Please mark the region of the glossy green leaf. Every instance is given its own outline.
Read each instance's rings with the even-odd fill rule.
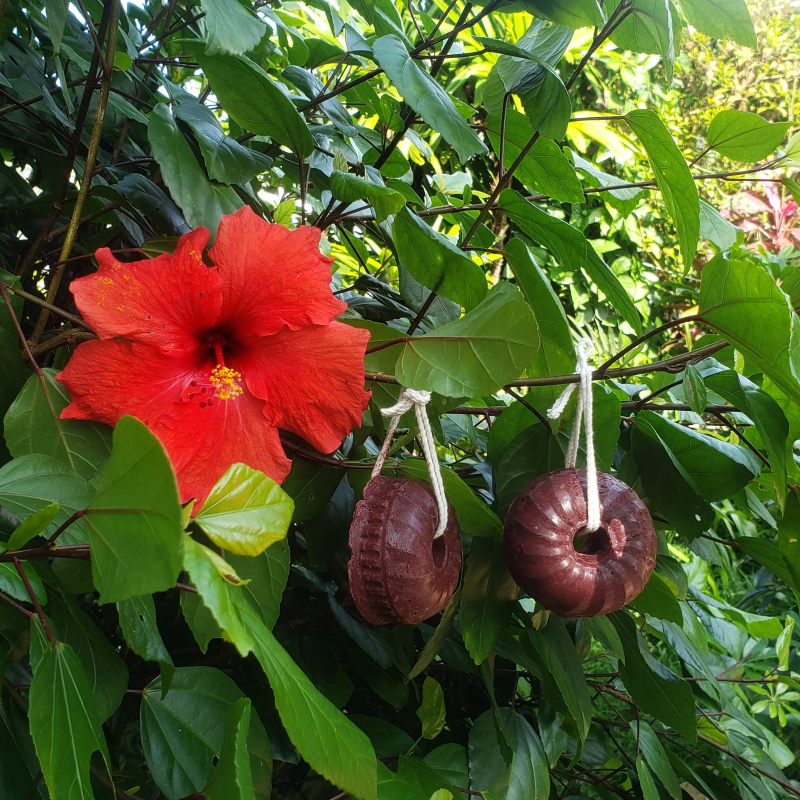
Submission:
[[[796,590],[800,592],[800,582],[796,582],[792,576],[787,566],[786,560],[780,547],[771,541],[754,537],[740,536],[735,541],[736,546],[746,554],[771,571],[778,577]],[[783,518],[787,525],[792,517],[791,509]],[[800,522],[800,516],[797,521]]]
[[[59,642],[49,642],[35,668],[29,696],[29,715],[30,729],[44,778],[52,800],[94,800],[89,771],[92,754],[99,751],[109,769],[110,760],[104,735],[92,700],[88,680],[78,657],[69,645]]]
[[[330,180],[331,192],[334,198],[341,201],[352,203],[358,200],[366,200],[373,206],[376,221],[381,222],[391,215],[399,212],[405,206],[405,199],[402,194],[386,186],[368,181],[347,173],[339,171],[333,171]]]
[[[243,595],[260,617],[263,623],[271,630],[278,619],[281,601],[291,565],[289,542],[284,538],[272,545],[257,557],[237,556],[226,552],[226,558],[243,581],[249,581],[241,586]]]
[[[226,736],[226,713],[244,699],[244,694],[232,679],[219,670],[208,667],[181,667],[176,670],[169,692],[164,693],[161,678],[152,681],[145,689],[141,704],[140,717],[143,750],[152,778],[167,800],[178,800],[206,788],[214,773],[214,760],[222,754]],[[251,713],[249,728],[246,739],[256,800],[268,800],[271,791],[272,761],[269,740],[261,722],[255,713]]]
[[[197,54],[197,60],[224,110],[244,129],[259,135],[269,136],[301,156],[309,156],[314,149],[314,140],[305,121],[292,103],[275,82],[260,66],[244,56]]]
[[[676,227],[685,271],[690,267],[697,249],[700,227],[700,209],[697,188],[688,165],[664,123],[653,110],[635,110],[626,114],[626,120],[646,150],[655,178],[668,212]]]
[[[222,54],[241,54],[255,48],[268,31],[267,27],[253,12],[249,4],[244,5],[236,0],[202,0],[201,4],[205,15],[206,41],[206,51],[209,55]]]
[[[724,217],[712,206],[701,198],[700,203],[700,235],[722,250],[727,250],[734,246],[737,240],[739,229]]]
[[[13,532],[7,543],[8,550],[18,550],[22,548],[31,540],[43,532],[53,521],[60,511],[60,507],[58,503],[51,503],[27,517]]]
[[[92,574],[102,602],[112,602],[168,589],[173,587],[182,567],[183,522],[176,481],[169,459],[162,445],[144,424],[132,417],[122,417],[114,431],[112,455],[106,467],[96,479],[97,494],[89,506],[85,518],[92,555]]]
[[[682,792],[679,780],[659,739],[649,724],[640,720],[630,722],[632,734],[634,735],[645,760],[674,800],[681,800]]]
[[[750,417],[761,437],[768,454],[778,498],[782,504],[786,495],[787,467],[787,445],[789,433],[789,423],[779,404],[768,394],[747,378],[732,370],[726,370],[707,375],[705,379],[706,386],[740,409]]]
[[[212,180],[227,184],[239,184],[246,183],[269,169],[273,159],[243,145],[224,133],[222,127],[211,110],[198,103],[180,103],[174,106],[175,117],[189,126],[196,138],[209,176]]]
[[[582,742],[586,738],[591,724],[592,708],[588,685],[573,641],[560,618],[552,614],[542,631],[527,629],[523,641],[525,652],[539,665],[542,676],[544,693],[551,705],[571,717],[573,731]]]
[[[155,158],[161,168],[164,180],[173,198],[181,208],[189,224],[193,227],[204,226],[215,233],[223,214],[231,214],[242,206],[242,202],[231,188],[208,180],[184,136],[164,104],[159,104],[151,115],[148,130],[149,141]]]
[[[540,137],[513,174],[532,192],[545,194],[560,202],[583,203],[584,197],[581,183],[571,162],[552,139]],[[505,138],[503,151],[505,168],[510,168],[535,132],[533,126],[526,116],[512,108],[506,110]],[[501,115],[491,115],[485,120],[486,132],[495,153],[499,156],[501,147],[502,119]]]
[[[474,155],[486,152],[486,147],[459,112],[452,99],[436,81],[411,58],[405,45],[399,37],[391,34],[377,39],[373,44],[373,53],[380,66],[408,105],[415,111],[455,149],[460,159],[463,163]]]
[[[434,739],[441,733],[446,721],[445,697],[441,685],[431,677],[426,677],[423,684],[422,702],[416,713],[422,724],[422,739]]]
[[[747,47],[755,49],[757,45],[756,33],[748,8],[746,0],[680,0],[680,6],[689,24],[702,33],[713,38],[729,39]]]
[[[0,505],[21,520],[55,502],[61,507],[54,519],[43,531],[43,535],[50,536],[75,513],[85,509],[91,500],[93,491],[90,485],[64,462],[45,455],[34,454],[19,457],[0,468]],[[67,528],[58,541],[63,544],[86,543],[84,522],[80,521]]]
[[[704,499],[709,502],[725,498],[738,491],[759,474],[761,465],[754,455],[744,447],[725,442],[711,435],[697,432],[650,411],[643,411],[636,415],[635,425],[647,435],[662,444],[674,465],[684,479]]]
[[[502,541],[488,538],[477,538],[472,541],[464,579],[460,617],[464,643],[475,663],[479,664],[486,659],[508,624],[518,590],[505,565]]]
[[[626,17],[613,32],[610,37],[613,42],[622,48],[638,53],[653,53],[661,56],[667,75],[667,80],[671,83],[674,69],[675,53],[671,4],[668,0],[637,0]],[[620,3],[615,0],[608,5],[607,11],[610,15]]]
[[[31,599],[21,575],[18,572],[14,564],[9,562],[0,562],[0,589],[4,594],[21,602],[30,603]],[[28,562],[22,562],[22,567],[29,582],[35,596],[43,606],[47,604],[47,594],[43,583],[37,573],[33,564]],[[5,553],[8,549],[5,542],[0,542],[0,553]]]
[[[778,529],[780,550],[783,555],[786,567],[792,579],[792,585],[800,592],[800,497],[796,488],[788,492],[784,515],[779,524]]]
[[[753,261],[740,259],[728,260],[718,255],[703,268],[699,306],[704,320],[725,337],[750,361],[767,375],[790,398],[800,404],[800,349],[796,319],[787,297],[763,268]]]
[[[444,235],[435,231],[421,219],[405,208],[395,216],[392,228],[392,234],[400,263],[420,283],[443,297],[458,303],[468,311],[475,309],[486,296],[488,288],[487,280],[482,268],[472,261],[470,257],[458,248]]]
[[[610,617],[621,639],[625,654],[625,661],[619,663],[620,677],[631,698],[643,712],[651,715],[680,733],[691,742],[696,741],[695,705],[689,684],[664,669],[650,654],[631,616],[625,611],[613,613]]]
[[[334,97],[320,102],[317,108],[330,119],[333,123],[345,136],[354,137],[359,136],[360,130],[354,123],[349,113],[338,98]],[[326,93],[326,87],[314,74],[295,65],[292,65],[283,70],[282,75],[305,93],[309,100],[313,100]],[[342,168],[334,166],[334,170]],[[344,169],[346,173],[346,160]]]
[[[264,474],[243,464],[233,464],[216,484],[194,520],[216,545],[225,550],[238,555],[257,556],[275,542],[285,537],[294,511],[294,503],[275,481]]]
[[[457,321],[443,325],[430,334],[406,339],[396,367],[397,379],[406,387],[431,391],[450,397],[470,397],[491,393],[515,378],[531,363],[540,344],[534,317],[521,295],[508,283],[499,283],[476,308]]]
[[[703,414],[707,403],[707,394],[702,375],[696,366],[692,364],[688,364],[685,369],[683,383],[684,394],[691,410],[698,414]]]
[[[618,278],[600,257],[582,233],[564,221],[548,215],[513,190],[505,190],[500,196],[500,206],[515,224],[525,233],[550,251],[565,270],[577,271],[584,269],[591,279],[605,295],[615,310],[639,333],[642,329],[641,316]]]
[[[636,768],[642,793],[643,800],[659,800],[660,796],[651,772],[645,760],[638,756],[636,757]]]
[[[53,45],[53,49],[55,53],[59,52],[69,10],[69,3],[65,0],[45,0],[45,7],[47,15],[47,25]]]
[[[36,375],[31,376],[5,416],[4,423],[6,443],[11,454],[16,457],[38,453],[48,455],[65,462],[85,478],[90,480],[110,455],[111,431],[109,427],[95,422],[80,420],[60,420],[61,411],[69,404],[69,398],[64,387],[55,380],[56,370],[48,368],[43,370],[42,378]]]
[[[791,122],[771,123],[755,113],[730,109],[717,113],[709,126],[707,147],[729,158],[746,163],[754,163],[765,159],[775,151],[791,126]]]
[[[650,577],[642,592],[631,601],[632,605],[639,610],[659,619],[672,621],[679,625],[682,624],[683,618],[679,603],[672,591],[660,575],[654,572]]]
[[[568,27],[579,28],[593,26],[602,26],[605,20],[602,5],[598,0],[523,0],[524,4],[536,15]]]
[[[158,627],[155,605],[151,594],[122,600],[117,603],[120,628],[127,645],[144,660],[158,662],[161,668],[162,682],[165,691],[168,691],[174,671],[173,661],[165,645]]]
[[[241,698],[228,708],[225,714],[225,732],[220,756],[210,780],[202,793],[208,800],[255,800],[255,793],[247,744],[250,726],[252,704],[248,698]]]

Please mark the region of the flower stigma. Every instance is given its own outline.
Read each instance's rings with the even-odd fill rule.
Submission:
[[[240,385],[242,377],[239,372],[223,365],[217,364],[210,373],[209,381],[211,385],[216,387],[215,397],[222,400],[228,400],[239,396],[244,392]]]

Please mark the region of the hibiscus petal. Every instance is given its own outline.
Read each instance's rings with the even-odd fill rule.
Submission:
[[[219,275],[216,269],[207,267],[202,261],[202,251],[209,234],[205,228],[199,228],[182,236],[174,254],[133,262],[120,263],[107,247],[98,250],[96,255],[99,265],[97,273],[73,281],[70,287],[80,311],[101,339],[123,336],[158,347],[165,351],[174,349],[188,350],[198,345],[198,334],[214,326],[222,301]]]
[[[325,325],[343,312],[347,305],[333,296],[330,288],[332,259],[319,253],[320,230],[311,226],[302,226],[292,231],[281,225],[268,223],[246,206],[234,214],[223,216],[214,245],[209,252],[222,278],[224,299],[219,321],[236,330],[237,336],[263,336],[277,333],[285,325],[294,331],[310,325]]]
[[[336,322],[323,326],[314,326],[292,331],[285,328],[273,336],[247,338],[236,357],[235,366],[242,374],[247,385],[254,395],[267,401],[265,412],[274,426],[297,433],[322,452],[333,452],[348,432],[360,425],[362,412],[366,407],[371,393],[363,392],[364,378],[363,361],[369,335],[367,331]]]
[[[198,351],[165,353],[154,347],[120,340],[88,342],[80,345],[63,371],[57,376],[70,393],[71,404],[62,411],[62,418],[98,420],[112,425],[127,413],[146,423],[167,450],[177,475],[182,501],[195,497],[200,507],[216,482],[233,463],[244,463],[282,483],[291,466],[282,449],[276,427],[265,418],[263,400],[255,398],[244,385],[241,393],[224,400],[214,396],[215,388],[208,381],[214,364]]]

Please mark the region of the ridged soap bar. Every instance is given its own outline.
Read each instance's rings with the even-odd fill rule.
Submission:
[[[348,569],[352,596],[364,619],[373,624],[400,623],[415,624],[431,617],[446,605],[457,586],[461,564],[461,547],[460,530],[453,507],[448,506],[448,523],[443,535],[434,540],[438,519],[437,504],[427,484],[413,479],[378,476],[369,481],[364,491],[364,497],[356,506],[349,539],[352,554]]]
[[[633,490],[611,475],[600,473],[598,479],[602,527],[587,536],[581,549],[576,551],[575,538],[586,526],[586,472],[582,469],[564,469],[539,477],[521,491],[511,505],[504,524],[504,554],[509,571],[519,586],[544,607],[563,617],[588,617],[602,615],[621,609],[642,591],[655,565],[657,542],[655,530],[648,510]]]

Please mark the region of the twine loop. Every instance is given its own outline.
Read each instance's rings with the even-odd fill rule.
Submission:
[[[575,468],[580,440],[581,423],[583,422],[585,437],[587,488],[587,495],[586,499],[587,513],[586,533],[592,533],[600,527],[600,506],[594,443],[592,380],[594,369],[589,360],[593,352],[593,342],[588,338],[582,338],[578,343],[577,349],[578,357],[575,371],[580,377],[579,383],[572,383],[567,386],[547,413],[548,418],[556,419],[562,415],[576,386],[580,386],[576,412],[566,457],[566,468]]]
[[[440,467],[436,453],[435,443],[426,408],[431,398],[431,392],[404,388],[401,392],[397,404],[381,410],[382,415],[391,418],[381,450],[376,460],[371,477],[380,475],[391,445],[392,439],[402,416],[413,408],[415,413],[420,432],[420,438],[423,452],[425,456],[438,509],[438,522],[434,538],[440,537],[445,531],[448,521],[448,507]]]

